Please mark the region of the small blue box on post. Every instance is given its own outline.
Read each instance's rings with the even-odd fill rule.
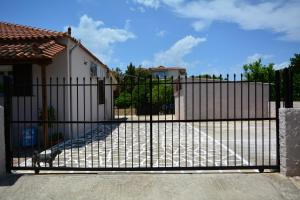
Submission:
[[[22,132],[22,146],[24,147],[28,147],[35,146],[37,142],[37,128],[31,127],[33,128],[24,128]]]

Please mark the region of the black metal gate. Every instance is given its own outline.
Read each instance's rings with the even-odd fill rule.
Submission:
[[[44,83],[37,79],[30,85],[16,85],[9,79],[5,79],[5,120],[7,161],[9,170],[61,170],[84,171],[179,170],[215,170],[238,169],[258,169],[262,172],[265,169],[279,170],[278,110],[281,105],[281,91],[285,91],[285,106],[292,106],[291,89],[291,78],[288,72],[281,73],[277,70],[276,74],[270,74],[268,78],[237,76],[171,77],[158,78],[148,77],[124,77],[121,83],[114,82],[111,78],[101,79],[97,78],[55,79],[51,78]],[[281,77],[284,73],[286,91],[281,86]]]

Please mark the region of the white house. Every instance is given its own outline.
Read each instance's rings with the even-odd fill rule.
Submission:
[[[104,64],[92,53],[77,40],[71,36],[71,30],[69,27],[68,32],[59,32],[15,24],[0,22],[0,74],[10,76],[15,85],[21,85],[25,86],[15,90],[12,99],[12,120],[20,121],[25,120],[34,121],[42,119],[47,120],[47,116],[49,106],[53,107],[57,121],[69,121],[70,123],[61,123],[56,127],[58,131],[62,132],[66,138],[81,136],[88,130],[92,128],[92,125],[71,123],[72,121],[97,121],[113,119],[113,88],[109,84],[115,80],[109,68]],[[15,138],[19,138],[22,131],[25,127],[32,126],[40,126],[36,123],[12,124],[12,131]],[[54,130],[49,130],[44,125],[43,132],[49,136]],[[88,86],[81,85],[85,81]],[[76,86],[77,82],[78,77],[78,87]],[[3,79],[1,84],[3,87]]]
[[[158,78],[163,79],[165,77],[169,78],[173,77],[175,80],[178,76],[182,76],[186,75],[186,69],[181,67],[171,67],[157,66],[159,67],[155,67],[149,68],[149,70],[153,77],[160,77]]]

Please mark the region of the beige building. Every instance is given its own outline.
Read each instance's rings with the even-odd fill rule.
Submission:
[[[151,73],[153,77],[158,77],[162,79],[165,77],[169,78],[174,77],[175,80],[178,76],[185,76],[186,74],[186,70],[185,68],[177,67],[169,67],[159,66],[157,67],[149,68],[149,70]]]
[[[201,120],[210,119],[229,119],[240,118],[244,119],[249,118],[264,118],[268,117],[269,103],[269,84],[265,84],[258,82],[244,82],[236,81],[235,83],[232,81],[221,81],[208,79],[207,81],[203,79],[197,79],[195,78],[193,83],[192,78],[188,78],[186,82],[183,77],[176,85],[174,92],[175,102],[175,113],[176,119],[187,120],[196,119],[194,120],[203,119]]]
[[[9,76],[15,85],[28,85],[20,90],[15,90],[12,99],[12,120],[30,120],[34,121],[47,118],[47,108],[52,107],[55,109],[56,120],[61,121],[90,121],[111,119],[113,116],[112,108],[113,102],[113,88],[108,85],[103,84],[104,79],[107,84],[115,80],[108,67],[104,64],[92,53],[77,40],[71,36],[71,30],[69,27],[68,32],[59,32],[8,23],[0,22],[0,72],[2,76]],[[60,124],[53,130],[44,127],[44,132],[49,135],[54,132],[62,132],[65,138],[81,136],[87,131],[93,127],[82,124],[66,123],[66,125]],[[41,128],[37,123],[25,124],[13,124],[12,131],[16,138],[19,138],[23,129],[30,126],[37,127],[41,132]],[[92,87],[82,86],[84,76],[86,85],[92,83]],[[46,88],[41,86],[42,83],[47,84]],[[76,87],[78,77],[79,88]],[[67,86],[61,86],[64,82]],[[70,83],[75,85],[70,87]]]

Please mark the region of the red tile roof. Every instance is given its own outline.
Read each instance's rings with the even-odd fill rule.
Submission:
[[[12,44],[6,43],[0,44],[0,58],[3,59],[51,59],[57,55],[57,54],[65,49],[65,46],[61,45],[57,43],[53,40],[43,43],[35,43],[37,42],[29,43],[20,43]]]
[[[61,32],[52,31],[28,26],[13,24],[12,23],[0,22],[0,38],[2,41],[5,40],[14,40],[43,39],[54,39],[59,37],[63,37],[67,35],[67,33]]]
[[[37,28],[9,23],[4,22],[0,22],[0,60],[13,60],[44,59],[51,59],[55,57],[59,53],[65,49],[65,46],[60,44],[55,41],[57,38],[61,38],[67,36],[67,33],[53,31]]]
[[[84,46],[75,39],[65,32],[60,32],[54,31],[22,25],[15,24],[4,22],[0,22],[0,40],[1,50],[0,59],[8,59],[11,55],[10,59],[25,58],[52,58],[58,53],[62,51],[66,47],[57,43],[56,39],[61,38],[69,38],[75,42],[80,44],[78,45],[91,56],[100,63],[107,69],[109,68],[104,64],[92,53]],[[38,46],[38,48],[33,48],[33,46]],[[38,49],[43,51],[35,51]],[[39,43],[34,45],[33,43]]]

